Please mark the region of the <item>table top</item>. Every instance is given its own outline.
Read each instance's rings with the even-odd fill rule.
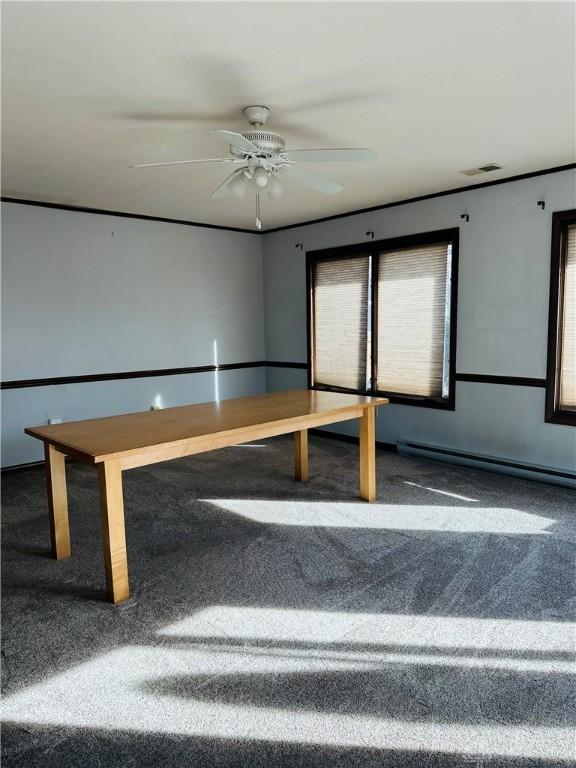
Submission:
[[[81,456],[93,462],[103,461],[107,457],[121,455],[126,452],[198,438],[203,440],[209,435],[238,432],[239,442],[250,440],[242,435],[250,427],[285,422],[288,427],[292,421],[295,429],[306,429],[306,420],[313,421],[314,417],[342,414],[385,404],[389,401],[385,398],[311,390],[293,390],[283,392],[204,403],[59,424],[25,428],[25,433],[54,445],[65,453]]]

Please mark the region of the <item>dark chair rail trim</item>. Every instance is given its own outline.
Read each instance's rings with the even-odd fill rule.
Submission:
[[[173,368],[91,374],[83,375],[5,381],[0,384],[0,389],[15,389],[52,386],[70,384],[165,376],[211,372],[262,367],[308,370],[308,365],[302,362],[280,361],[248,361],[248,362]],[[536,378],[457,373],[455,379],[459,381],[542,388],[546,387],[546,380]],[[419,404],[415,401],[407,404]]]
[[[456,380],[466,382],[489,383],[503,385],[507,385],[529,387],[546,388],[546,380],[538,378],[493,375],[476,374],[456,373]]]
[[[1,382],[0,389],[15,389],[33,387],[39,387],[92,382],[141,378],[222,371],[266,366],[264,361],[253,361],[249,362],[174,368],[94,374],[48,378],[18,380]]]
[[[307,363],[295,362],[269,361],[267,361],[263,364],[268,367],[273,367],[286,368],[307,370],[308,368]]]

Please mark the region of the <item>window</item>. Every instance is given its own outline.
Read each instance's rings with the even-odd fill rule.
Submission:
[[[553,213],[549,325],[546,412],[546,420],[550,422],[576,425],[576,210]]]
[[[366,388],[366,357],[368,321],[369,258],[361,257],[322,260],[316,264],[314,283],[315,289],[314,303],[315,311],[315,383],[358,391]]]
[[[458,230],[454,229],[323,251],[308,253],[309,339],[309,386],[321,389],[387,395],[393,402],[454,409],[454,371],[456,327],[455,309],[457,276]]]
[[[377,319],[376,390],[425,397],[445,397],[445,332],[447,308],[446,298],[447,294],[448,255],[452,247],[447,241],[434,244],[381,252],[378,257],[377,304]]]

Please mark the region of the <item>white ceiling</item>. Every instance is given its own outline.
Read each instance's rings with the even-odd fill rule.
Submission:
[[[265,229],[460,186],[575,162],[575,5],[570,2],[203,2],[4,2],[3,7],[3,195],[253,229],[253,201],[210,200],[208,196],[231,169],[223,164],[130,170],[129,164],[227,155],[225,146],[209,128],[246,129],[240,111],[243,105],[265,103],[274,110],[268,127],[283,134],[289,148],[364,146],[374,149],[380,158],[374,165],[322,164],[308,166],[345,184],[345,191],[330,198],[287,183],[287,193],[279,201],[262,203]],[[502,163],[504,170],[471,179],[458,171],[490,162]]]

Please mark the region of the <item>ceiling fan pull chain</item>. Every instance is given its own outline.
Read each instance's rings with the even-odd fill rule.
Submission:
[[[262,230],[262,226],[260,214],[260,196],[257,192],[256,197],[256,226],[258,230]]]

